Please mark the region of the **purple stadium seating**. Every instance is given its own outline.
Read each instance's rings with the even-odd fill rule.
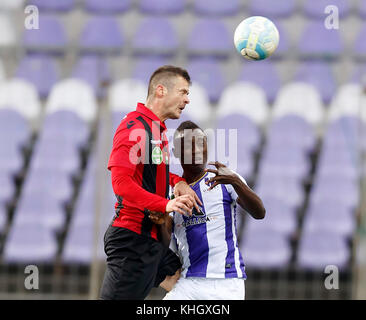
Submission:
[[[228,0],[224,1],[218,0],[195,0],[193,6],[194,4],[194,11],[197,16],[227,16],[234,15],[240,11],[241,4],[239,0]]]
[[[297,230],[297,218],[295,212],[288,206],[282,201],[273,197],[265,197],[267,198],[262,198],[264,206],[266,209],[266,217],[262,220],[256,220],[250,217],[247,221],[247,225],[243,231],[243,237],[245,237],[245,233],[248,232],[254,234],[255,232],[262,233],[267,231],[270,232],[275,232],[287,237],[292,236]]]
[[[313,61],[311,62],[305,62],[298,68],[295,76],[294,81],[302,81],[314,85],[318,90],[322,98],[324,103],[329,103],[333,96],[337,85],[330,65],[327,62]]]
[[[6,108],[0,108],[0,136],[1,146],[13,144],[17,147],[23,146],[27,143],[30,138],[31,134],[30,127],[27,121],[24,116],[17,112],[17,111]]]
[[[41,169],[41,168],[60,171],[67,175],[74,174],[80,167],[80,163],[79,152],[75,146],[71,144],[67,143],[59,144],[57,145],[51,142],[39,143],[35,145],[31,161],[31,169]]]
[[[291,146],[291,148],[297,148],[306,152],[312,151],[315,146],[316,142],[315,134],[310,124],[302,117],[292,114],[290,114],[273,120],[268,128],[267,137],[268,138],[267,145],[284,145]]]
[[[77,115],[72,112],[64,110],[66,111],[59,111],[49,114],[45,119],[39,137],[38,142],[42,144],[46,143],[56,143],[61,145],[65,144],[69,144],[78,148],[82,148],[86,146],[89,137],[90,131],[88,127]],[[77,118],[78,121],[72,124],[73,117]],[[66,115],[69,114],[70,116]]]
[[[366,43],[365,45],[366,38],[365,34],[366,30],[366,23],[364,23],[358,32],[354,42],[353,49],[353,54],[355,58],[365,60],[366,56]]]
[[[249,5],[249,9],[250,15],[256,15],[263,16],[271,18],[283,18],[288,17],[294,13],[296,5],[296,0],[278,0],[274,3],[273,1],[269,0],[251,0]]]
[[[357,117],[351,116],[343,116],[330,123],[327,128],[325,134],[323,138],[323,144],[328,147],[347,147],[344,149],[348,149],[352,152],[355,151],[357,146],[361,139],[361,123]]]
[[[144,19],[138,27],[132,41],[132,47],[135,55],[152,55],[171,56],[175,54],[178,47],[178,40],[176,32],[172,23],[168,19],[159,17],[150,17]],[[150,35],[147,37],[146,35]]]
[[[335,265],[341,270],[347,265],[350,253],[345,240],[343,236],[338,235],[334,233],[326,233],[323,231],[319,232],[309,232],[303,233],[300,242],[298,253],[297,265],[303,269],[322,270],[328,265]]]
[[[294,149],[290,149],[284,144],[282,148],[274,147],[270,146],[270,148],[267,147],[263,152],[260,162],[260,169],[263,174],[268,175],[280,175],[284,177],[300,179],[298,181],[302,179],[309,173],[310,169],[310,163],[304,154],[298,150]]]
[[[340,35],[339,30],[331,29],[329,30],[324,27],[324,21],[312,21],[307,24],[301,35],[299,39],[298,46],[300,55],[307,58],[333,59],[338,57],[343,50],[343,44]]]
[[[60,12],[67,12],[71,10],[75,7],[75,0],[29,0],[27,4],[30,5],[35,5],[41,12],[45,11]]]
[[[241,242],[240,247],[243,257],[245,263],[248,268],[268,269],[271,268],[280,268],[288,266],[291,258],[291,248],[286,236],[284,236],[277,232],[266,230],[261,232],[256,231],[245,234]]]
[[[36,169],[31,168],[26,179],[24,183],[23,190],[23,196],[29,196],[35,193],[44,195],[51,198],[56,203],[61,205],[72,199],[71,198],[73,193],[73,187],[72,182],[69,176],[60,170],[50,170],[46,168]]]
[[[120,26],[118,22],[114,17],[110,16],[92,16],[87,22],[83,28],[80,38],[79,43],[80,50],[84,53],[95,53],[112,54],[116,54],[120,53],[124,45],[124,37]]]
[[[71,75],[74,79],[75,78],[83,80],[89,84],[93,89],[96,96],[100,98],[104,97],[106,93],[105,87],[110,83],[111,79],[111,73],[107,61],[101,57],[94,55],[86,55],[80,57],[73,69]]]
[[[243,115],[239,114],[231,114],[226,116],[218,118],[215,127],[218,129],[226,129],[228,130],[233,129],[237,130],[238,151],[240,149],[245,149],[245,153],[249,151],[251,153],[255,151],[259,148],[261,141],[261,135],[259,129],[253,121],[249,118]],[[229,143],[228,139],[229,135],[227,134],[225,140],[227,146]]]
[[[255,190],[257,194],[261,197],[262,201],[268,198],[274,198],[282,202],[292,210],[294,211],[297,209],[302,207],[304,201],[305,195],[305,191],[302,182],[298,178],[290,177],[283,176],[283,174],[267,174],[263,174],[260,170],[257,180]]]
[[[327,233],[335,233],[342,236],[347,237],[351,237],[356,227],[356,218],[352,210],[343,205],[337,203],[331,202],[321,202],[311,206],[306,214],[305,219],[304,228],[305,232],[319,232],[323,231]]]
[[[0,208],[2,208],[3,208],[6,203],[13,197],[15,190],[15,185],[11,177],[8,173],[1,170],[0,173],[0,186],[1,184],[0,193]],[[0,225],[0,229],[1,231],[1,227]]]
[[[12,142],[8,143],[10,141],[2,140],[1,138],[0,143],[1,141],[0,154],[0,172],[7,173],[11,175],[13,175],[17,173],[22,169],[24,162],[23,156],[20,150],[19,151],[19,147]]]
[[[177,0],[173,1],[169,0],[140,0],[139,3],[139,9],[141,13],[146,14],[154,15],[155,14],[179,14],[184,12],[187,1],[188,0]]]
[[[52,231],[45,227],[40,222],[39,225],[33,225],[13,226],[10,231],[4,247],[4,251],[3,258],[6,263],[25,263],[29,262],[36,263],[51,263],[53,262],[57,252],[57,243]]]
[[[65,245],[62,254],[62,262],[70,264],[88,264],[92,261],[93,255],[93,244],[94,246],[93,227],[87,227],[81,228],[71,227],[68,233],[65,241]],[[106,257],[104,251],[103,245],[104,227],[99,232],[99,236],[97,252],[97,257],[102,260],[103,259],[104,261]]]
[[[39,29],[26,29],[23,34],[23,39],[22,44],[28,52],[45,52],[53,54],[62,54],[65,52],[68,41],[66,35],[65,28],[62,22],[58,16],[52,15],[40,15],[39,20]]]
[[[95,14],[115,14],[122,13],[130,9],[132,1],[130,0],[122,0],[124,1],[116,0],[105,0],[101,1],[97,0],[85,0],[84,5],[85,3],[85,10],[88,12]]]
[[[269,61],[259,61],[251,62],[249,61],[244,64],[239,76],[239,81],[245,81],[253,83],[257,85],[262,88],[265,92],[268,100],[271,104],[273,102],[281,85],[281,82],[279,74],[276,69],[275,65]]]
[[[61,231],[65,224],[66,220],[66,216],[61,205],[53,198],[55,197],[47,195],[47,188],[36,191],[32,191],[29,193],[25,193],[20,197],[14,216],[13,226],[26,225],[31,225],[35,223],[40,223],[52,231]],[[60,187],[55,184],[55,188]]]
[[[305,15],[309,18],[316,18],[324,20],[324,18],[330,13],[326,14],[325,11],[326,7],[330,5],[335,6],[338,10],[339,17],[342,19],[348,15],[350,11],[350,5],[348,0],[320,0],[316,1],[306,0],[304,4],[304,11]]]
[[[354,209],[359,205],[360,194],[359,185],[358,181],[347,180],[342,177],[334,176],[327,176],[315,180],[313,184],[312,188],[310,192],[310,200],[311,204],[316,204],[325,201],[331,201],[335,203],[339,203],[341,205],[347,206],[347,208]]]
[[[195,24],[188,39],[187,47],[188,53],[192,56],[198,56],[202,55],[207,56],[214,56],[222,58],[226,58],[233,50],[232,36],[230,34],[228,29],[224,23],[218,20],[212,19],[200,19]]]
[[[220,66],[219,62],[214,59],[201,58],[199,59],[195,59],[189,62],[187,69],[190,74],[192,81],[198,83],[205,89],[208,94],[210,102],[214,103],[218,101],[224,88],[225,88],[226,82],[225,78]]]
[[[147,57],[135,58],[134,60],[135,64],[134,65],[131,76],[134,79],[139,80],[146,84],[148,84],[150,77],[155,70],[164,65],[168,64],[168,60],[166,58],[158,56],[149,56],[151,57]]]
[[[244,177],[251,177],[254,169],[254,159],[253,154],[259,147],[261,138],[259,130],[250,118],[239,114],[232,114],[218,119],[216,125],[215,124],[216,129],[225,129],[225,136],[223,140],[219,135],[220,132],[216,130],[216,138],[215,159],[228,165],[235,171]],[[234,147],[237,154],[232,154],[230,138],[230,129],[236,130],[237,141],[237,145]],[[232,167],[236,165],[238,167]]]
[[[5,205],[0,203],[0,233],[2,233],[5,229],[7,222],[7,216],[6,209]]]
[[[366,18],[366,2],[364,1],[359,1],[359,5],[357,9],[357,11],[362,18]]]
[[[58,67],[57,63],[54,58],[46,55],[28,55],[22,59],[16,71],[15,76],[23,79],[33,84],[36,88],[40,97],[42,98],[46,98],[54,84],[60,79],[60,71]]]

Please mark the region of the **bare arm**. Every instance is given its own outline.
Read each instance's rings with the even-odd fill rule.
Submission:
[[[207,172],[211,172],[216,174],[216,176],[208,180],[206,183],[207,184],[214,182],[212,186],[209,189],[213,188],[219,184],[231,184],[236,192],[238,196],[237,203],[250,214],[253,218],[258,219],[263,219],[265,216],[265,209],[261,200],[239,177],[223,164],[217,162],[210,162],[211,165],[215,165],[217,169],[206,169]]]

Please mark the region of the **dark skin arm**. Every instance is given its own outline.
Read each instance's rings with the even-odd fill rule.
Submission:
[[[160,212],[151,211],[149,218],[157,225],[158,231],[158,235],[159,239],[165,246],[169,247],[170,242],[171,238],[172,228],[173,219],[168,214]],[[171,291],[175,284],[178,280],[180,276],[181,271],[179,268],[173,276],[166,276],[165,280],[160,284],[160,288],[161,287],[167,291]]]
[[[210,190],[220,184],[231,184],[236,192],[238,196],[237,203],[245,210],[255,219],[263,219],[265,216],[265,209],[261,200],[240,178],[227,167],[223,164],[216,161],[217,162],[209,162],[209,165],[214,165],[217,169],[206,169],[205,171],[214,173],[217,175],[208,180],[206,183],[207,184],[214,182],[212,186],[208,189]]]
[[[151,211],[149,217],[153,223],[157,224],[158,234],[159,240],[167,247],[169,247],[170,242],[171,238],[173,219],[166,213]]]

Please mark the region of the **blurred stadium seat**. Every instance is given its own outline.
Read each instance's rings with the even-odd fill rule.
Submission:
[[[71,73],[71,77],[82,80],[89,84],[93,89],[95,95],[99,98],[105,97],[106,91],[106,86],[110,83],[112,79],[112,75],[106,58],[101,57],[97,55],[84,55],[80,56]]]
[[[324,103],[327,104],[331,101],[333,95],[336,90],[337,84],[329,63],[321,61],[312,61],[310,62],[303,62],[298,68],[295,75],[294,80],[295,81],[308,83],[314,85],[318,89]]]
[[[178,43],[179,43],[176,32],[173,25],[167,18],[157,17],[149,17],[145,18],[137,28],[132,41],[132,48],[135,55],[140,55],[149,56],[154,55],[167,56],[171,56],[175,54],[178,48]],[[145,35],[149,35],[148,37]]]
[[[208,94],[210,102],[214,103],[218,101],[224,88],[226,84],[226,80],[223,73],[221,69],[220,63],[214,59],[210,58],[195,58],[197,59],[190,60],[187,69],[191,77],[191,80],[198,83],[205,89]]]
[[[0,12],[0,48],[3,47],[11,47],[16,45],[17,37],[15,28],[9,16],[6,15],[6,13]]]
[[[227,16],[234,15],[240,10],[241,4],[239,0],[229,0],[225,1],[215,0],[196,0],[193,4],[193,9],[195,14],[200,17],[205,16]]]
[[[68,12],[73,9],[74,9],[76,1],[77,0],[61,0],[63,1],[57,0],[28,0],[26,5],[33,5],[37,7],[39,11],[44,12]]]
[[[22,40],[22,45],[28,53],[40,52],[58,55],[63,54],[67,51],[68,40],[64,24],[60,17],[56,15],[50,14],[43,14],[39,16],[39,29],[25,29]]]
[[[183,13],[187,4],[187,0],[178,0],[174,1],[166,0],[140,0],[139,3],[139,9],[142,14],[153,15],[165,15],[170,14],[174,15]]]
[[[279,92],[274,103],[272,116],[275,118],[290,114],[294,114],[302,117],[313,125],[318,125],[322,122],[324,115],[324,109],[319,92],[318,92],[317,88],[309,84],[301,82],[292,82],[282,87]]]
[[[120,14],[125,12],[131,8],[132,2],[131,0],[126,0],[122,1],[116,0],[106,0],[102,1],[94,0],[85,0],[84,3],[85,10],[90,13],[95,14]]]
[[[276,2],[276,6],[271,5],[271,0],[251,0],[249,4],[249,9],[250,15],[254,15],[265,16],[271,18],[283,18],[291,16],[295,12],[296,8],[296,0],[280,0]]]
[[[79,40],[79,46],[81,53],[85,54],[87,53],[110,54],[120,54],[125,42],[123,31],[116,18],[112,16],[91,16],[88,20],[83,27]]]
[[[232,113],[240,113],[252,119],[257,125],[262,126],[265,124],[269,116],[269,108],[264,90],[259,87],[255,84],[248,82],[237,82],[226,87],[221,96],[218,104],[217,115],[219,117]],[[245,99],[241,98],[245,95]]]
[[[270,61],[260,61],[256,62],[251,62],[244,64],[240,73],[238,81],[250,82],[257,85],[263,89],[267,97],[268,102],[271,103],[274,101],[281,85],[281,80],[275,65]]]
[[[23,79],[33,84],[36,88],[41,99],[42,98],[47,98],[48,95],[52,87],[60,78],[60,72],[59,67],[57,61],[53,57],[45,55],[38,54],[36,55],[28,55],[23,58],[20,62],[15,73],[15,77]]]
[[[46,106],[46,112],[49,113],[60,110],[70,110],[75,112],[81,118],[85,121],[89,122],[94,120],[96,116],[97,112],[97,104],[94,93],[91,87],[85,82],[81,80],[70,78],[71,79],[66,79],[59,82],[53,87],[48,98]]]
[[[211,56],[219,58],[227,58],[232,51],[233,47],[232,41],[227,27],[222,21],[211,18],[202,18],[197,20],[188,38],[187,44],[188,54],[191,56]]]
[[[304,58],[329,59],[334,59],[338,58],[344,49],[344,45],[338,30],[336,29],[328,29],[324,27],[324,23],[321,19],[321,21],[309,21],[306,25],[300,36],[299,40],[298,45],[299,54]],[[308,41],[309,38],[312,41]]]
[[[30,83],[21,79],[13,79],[5,82],[0,82],[0,109],[11,109],[18,112],[22,115],[29,120],[33,120],[39,116],[41,111],[41,107],[38,94],[36,88]]]

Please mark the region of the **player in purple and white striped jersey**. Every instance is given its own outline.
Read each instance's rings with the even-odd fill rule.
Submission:
[[[203,204],[198,212],[195,208],[190,217],[175,213],[160,220],[164,226],[162,234],[168,239],[173,232],[172,240],[170,245],[173,250],[174,245],[182,263],[182,269],[181,276],[169,293],[165,296],[164,300],[211,299],[217,299],[236,300],[245,298],[245,286],[244,282],[246,278],[244,261],[238,247],[236,227],[236,209],[237,203],[256,219],[264,219],[265,211],[261,200],[247,185],[244,179],[224,165],[218,162],[208,164],[214,165],[216,169],[207,169],[207,136],[197,125],[190,121],[185,121],[177,129],[174,136],[174,153],[180,160],[184,172],[183,176],[196,193]],[[150,219],[159,224],[159,215],[152,214]]]

